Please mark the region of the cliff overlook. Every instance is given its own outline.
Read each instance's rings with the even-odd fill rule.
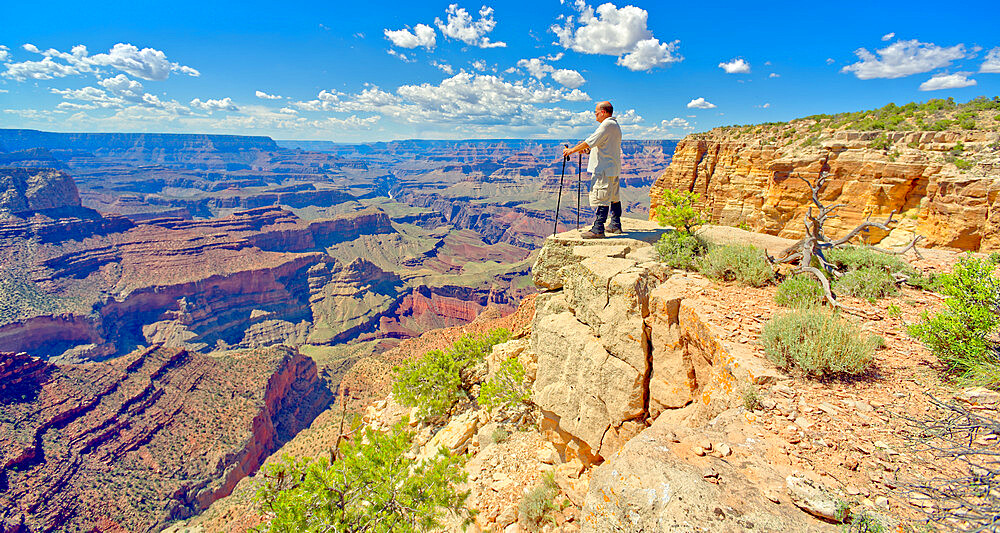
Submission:
[[[828,205],[843,203],[838,219],[828,224],[832,237],[841,234],[867,217],[883,219],[895,211],[900,222],[890,236],[873,231],[870,243],[902,244],[914,233],[926,237],[923,245],[987,251],[1000,249],[1000,181],[1000,100],[980,98],[961,105],[950,100],[931,100],[923,104],[889,105],[876,110],[806,117],[785,123],[722,127],[703,133],[689,135],[679,142],[672,163],[651,188],[651,210],[660,205],[663,189],[689,190],[701,194],[701,204],[716,224],[743,225],[754,231],[795,239],[801,237],[802,220],[808,204],[809,190],[795,175],[814,181],[822,171],[829,173],[829,184],[821,197]]]

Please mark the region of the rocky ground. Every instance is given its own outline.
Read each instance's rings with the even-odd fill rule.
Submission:
[[[511,425],[469,402],[444,423],[433,426],[415,426],[419,455],[442,447],[467,455],[469,508],[477,511],[472,531],[840,531],[842,512],[874,518],[892,530],[921,531],[944,526],[926,518],[936,504],[906,489],[909,483],[957,471],[955,462],[915,450],[905,420],[935,413],[930,398],[953,401],[996,419],[1000,396],[987,390],[957,387],[949,382],[936,358],[905,333],[905,325],[940,304],[940,295],[905,287],[898,295],[876,302],[845,300],[876,318],[863,321],[862,328],[887,340],[870,372],[857,378],[818,380],[779,370],[766,359],[758,339],[764,322],[784,310],[773,303],[775,287],[750,288],[711,280],[694,273],[655,272],[656,286],[649,289],[649,310],[645,320],[657,340],[658,302],[679,301],[677,340],[689,357],[690,393],[690,400],[671,405],[678,381],[656,385],[666,352],[653,351],[643,414],[632,437],[588,447],[585,425],[569,425],[550,410],[541,383],[552,381],[552,361],[546,361],[545,317],[569,313],[579,321],[587,312],[572,303],[580,282],[563,277],[566,287],[541,294],[536,304],[507,319],[517,338],[496,348],[489,360],[487,375],[506,357],[518,357],[534,382],[534,405],[525,423]],[[407,341],[383,363],[357,369],[350,393],[365,410],[364,421],[377,428],[388,427],[409,411],[385,396],[390,382],[385,371],[390,365],[451,342],[460,330],[451,327]],[[579,268],[601,271],[601,256],[619,261],[632,256],[642,269],[643,246],[624,238],[585,243],[569,232],[549,243],[565,252],[543,251],[542,264],[536,264],[536,280],[555,279],[544,263],[546,256],[563,276],[586,274]],[[241,502],[222,500],[200,517],[176,528],[180,531],[241,531],[262,519],[246,495]],[[516,511],[519,502],[551,472],[558,489],[554,506],[543,523],[530,523]],[[335,440],[335,418],[327,416],[286,446],[300,455]],[[960,253],[944,250],[922,250],[924,258],[907,257],[924,272],[947,272]],[[749,241],[768,249],[788,245],[785,240],[717,226],[706,231],[716,238]],[[717,359],[698,361],[696,346],[716,346]],[[582,390],[577,394],[603,396],[610,409],[615,403],[606,391]],[[236,492],[247,495],[256,482],[249,477]],[[600,412],[581,409],[578,416],[602,419]],[[563,296],[570,310],[552,303]],[[562,374],[563,386],[578,378]],[[634,228],[632,236],[655,230]],[[636,246],[626,253],[616,248]],[[566,270],[576,260],[581,267]],[[592,322],[581,327],[601,328]],[[612,358],[619,348],[610,346]]]

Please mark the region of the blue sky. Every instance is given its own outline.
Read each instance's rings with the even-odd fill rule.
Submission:
[[[285,2],[172,2],[168,4],[49,2],[42,11],[26,2],[7,3],[0,38],[0,127],[69,131],[189,132],[269,135],[277,139],[314,139],[350,142],[411,138],[576,138],[592,130],[594,102],[610,98],[627,138],[674,138],[720,125],[781,121],[812,114],[856,110],[937,97],[969,98],[1000,95],[1000,11],[994,2],[839,2],[594,3],[540,0],[536,2],[313,3]]]

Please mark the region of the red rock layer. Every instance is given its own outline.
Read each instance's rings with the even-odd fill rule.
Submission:
[[[922,245],[954,247],[971,250],[1000,250],[1000,194],[993,148],[999,135],[986,131],[902,132],[835,132],[831,140],[810,147],[801,142],[782,145],[764,142],[762,138],[738,133],[738,128],[688,136],[678,144],[671,164],[650,189],[652,207],[659,206],[663,188],[695,191],[702,195],[702,204],[715,223],[734,225],[746,222],[753,230],[795,239],[803,236],[803,218],[809,203],[809,190],[801,180],[789,178],[795,174],[814,181],[821,171],[831,175],[820,197],[827,205],[845,203],[827,226],[832,237],[842,234],[868,217],[883,218],[894,210],[899,214],[901,233],[895,241],[903,240],[914,231],[926,237]],[[961,155],[975,163],[970,171],[960,169],[947,156],[960,142],[964,150]],[[872,149],[872,141],[885,134],[889,149]],[[885,235],[873,235],[876,242]]]
[[[174,348],[149,348],[108,362],[77,365],[48,365],[23,355],[0,353],[0,415],[0,524],[10,531],[22,526],[32,531],[79,530],[111,530],[146,531],[158,529],[169,520],[190,516],[230,493],[238,481],[256,470],[263,460],[322,411],[332,395],[318,379],[314,362],[286,347],[272,347],[212,358]]]

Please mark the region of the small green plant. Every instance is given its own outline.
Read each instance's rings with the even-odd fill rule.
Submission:
[[[819,282],[811,276],[803,275],[797,275],[786,279],[779,284],[775,296],[775,303],[781,306],[795,308],[812,306],[821,304],[825,298],[823,289]]]
[[[751,245],[726,245],[711,248],[699,263],[699,270],[707,276],[728,281],[736,281],[743,284],[753,286],[762,286],[773,279],[774,273],[770,263],[762,251]]]
[[[749,411],[753,411],[761,407],[759,391],[751,385],[749,385],[743,389],[741,394],[744,408]]]
[[[554,500],[558,492],[558,487],[555,481],[553,473],[549,472],[543,478],[542,482],[524,495],[518,505],[519,523],[532,531],[536,531],[540,529],[550,512],[556,509]]]
[[[848,295],[873,301],[887,296],[896,294],[898,290],[894,281],[886,270],[875,267],[866,267],[845,272],[834,284],[834,289]]]
[[[886,134],[881,134],[869,143],[869,147],[873,149],[880,150],[887,150],[892,146],[892,142]]]
[[[917,141],[912,141],[908,143],[907,142],[907,147],[915,149],[918,149],[920,145],[919,144]]]
[[[876,342],[871,336],[863,335],[858,326],[841,318],[836,314],[823,308],[810,308],[787,313],[774,318],[764,325],[762,339],[766,356],[778,367],[787,370],[796,368],[809,377],[822,377],[830,375],[863,373],[871,366]]]
[[[895,162],[901,154],[898,150],[894,150],[894,151],[890,153],[887,157],[888,162]]]
[[[693,269],[698,258],[705,253],[707,246],[697,237],[687,232],[674,230],[665,232],[653,246],[659,260],[674,268],[687,269]]]
[[[962,155],[965,149],[964,144],[960,141],[948,151],[948,155],[957,156]]]
[[[954,158],[953,164],[961,170],[967,170],[973,167],[974,163],[968,161],[960,158]]]
[[[660,225],[673,227],[678,230],[682,229],[690,235],[694,227],[704,224],[706,220],[703,213],[695,206],[700,197],[697,193],[686,191],[679,191],[671,189],[664,189],[662,197],[663,204],[656,208],[656,216]]]
[[[852,513],[849,522],[845,523],[844,529],[845,533],[887,533],[890,531],[881,517],[871,511],[862,509],[861,511]]]
[[[447,413],[456,402],[467,395],[467,388],[472,384],[462,384],[462,371],[482,361],[493,346],[509,339],[509,331],[501,329],[496,329],[483,336],[465,335],[459,339],[446,351],[432,350],[401,368],[394,368],[397,378],[393,386],[393,393],[397,400],[404,405],[418,407],[418,414],[421,418],[438,417]]]
[[[531,393],[525,382],[525,370],[517,358],[510,358],[502,363],[494,375],[481,386],[480,393],[478,400],[491,413],[496,410],[509,412],[516,411],[524,407],[530,399]]]
[[[909,334],[923,342],[961,381],[982,384],[996,388],[1000,387],[1000,348],[990,337],[1000,325],[1000,280],[994,273],[997,263],[992,256],[984,260],[969,255],[961,259],[953,268],[952,273],[939,275],[936,289],[946,296],[943,310],[933,315],[925,311],[919,321],[908,327]]]
[[[895,318],[901,318],[902,314],[901,308],[896,304],[890,304],[888,307],[886,312],[888,317]]]
[[[361,533],[416,532],[441,527],[445,509],[461,509],[469,493],[455,490],[456,484],[464,482],[467,476],[462,467],[463,459],[443,452],[422,462],[406,457],[411,447],[412,434],[397,425],[388,434],[366,429],[362,438],[343,443],[338,459],[332,463],[325,457],[315,460],[309,458],[295,459],[286,455],[281,462],[268,464],[262,475],[264,481],[257,491],[256,500],[274,517],[263,528],[270,532],[329,531],[349,531]]]
[[[827,250],[825,254],[826,260],[839,269],[848,271],[869,268],[875,268],[892,273],[909,273],[913,269],[897,255],[887,254],[873,249],[860,246],[839,246]]]
[[[742,230],[747,231],[751,231],[751,228],[749,224],[744,220],[738,223],[735,227]]]
[[[850,518],[852,509],[852,503],[846,500],[842,499],[838,499],[836,503],[835,520],[842,523],[847,521]]]
[[[502,426],[498,426],[492,431],[491,435],[491,439],[494,444],[500,444],[506,441],[509,437],[511,433],[506,428]]]

